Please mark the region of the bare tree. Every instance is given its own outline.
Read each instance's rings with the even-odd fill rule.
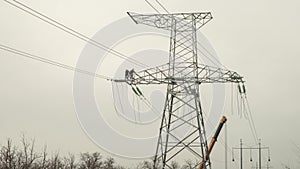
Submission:
[[[50,160],[48,166],[49,169],[60,169],[64,168],[62,160],[59,156],[59,153],[55,153]]]
[[[104,169],[114,169],[115,161],[113,158],[110,157],[108,158],[104,161]]]
[[[43,151],[41,155],[41,157],[38,163],[38,166],[43,169],[49,168],[49,166],[48,162],[49,162],[47,158],[48,156],[47,149],[47,145],[44,145]]]
[[[126,169],[126,168],[117,164],[114,159],[110,157],[103,160],[101,154],[97,152],[93,153],[81,153],[77,162],[75,155],[69,154],[68,156],[62,157],[57,152],[53,155],[48,155],[47,150],[47,146],[45,145],[41,153],[35,152],[35,142],[34,138],[29,141],[23,136],[21,140],[21,148],[12,145],[12,140],[8,138],[6,145],[0,147],[0,169]],[[153,161],[144,161],[135,168],[140,169],[161,169],[161,165],[154,166]],[[185,165],[181,169],[191,169],[194,165],[191,161],[187,161]],[[172,161],[170,168],[173,169],[180,169],[180,164],[179,166],[178,162]],[[155,164],[160,164],[159,162]]]
[[[20,151],[18,155],[19,157],[19,167],[23,169],[28,169],[33,168],[33,163],[38,159],[38,155],[35,153],[34,149],[35,143],[35,139],[33,139],[30,141],[27,140],[23,134],[21,141],[23,148],[22,146],[22,151]]]
[[[103,156],[99,155],[101,154],[96,152],[92,154],[88,153],[84,153],[80,155],[80,162],[81,160],[79,167],[81,169],[101,169],[103,165],[103,162],[101,161],[102,157]]]
[[[7,145],[2,147],[0,151],[0,160],[1,168],[6,169],[13,169],[17,168],[17,152],[16,147],[14,147],[12,146],[12,142],[9,138],[7,141]]]
[[[64,157],[64,168],[67,169],[76,169],[77,168],[77,164],[75,162],[75,156],[73,154],[69,154],[69,157]]]

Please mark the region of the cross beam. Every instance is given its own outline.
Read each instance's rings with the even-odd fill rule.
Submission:
[[[131,12],[126,13],[131,17],[136,24],[142,24],[150,26],[167,30],[171,30],[172,29],[172,25],[174,20],[179,23],[185,23],[185,24],[189,23],[194,22],[194,21],[198,23],[197,29],[199,29],[207,23],[213,18],[211,14],[211,12],[189,13],[185,13],[165,14],[139,14]],[[182,31],[186,31],[188,29],[183,29],[186,28],[190,28],[188,24],[182,29],[177,29]]]
[[[176,64],[175,70],[180,70],[175,72],[174,76],[169,76],[169,64],[166,64],[152,68],[147,69],[136,72],[133,70],[131,75],[127,76],[123,79],[115,79],[114,82],[125,82],[131,85],[139,85],[162,84],[166,84],[183,83],[181,82],[190,83],[195,83],[199,84],[206,83],[244,83],[243,77],[238,74],[237,72],[229,70],[211,66],[200,64],[197,65],[198,72],[196,76],[188,76],[193,72],[187,72],[183,71],[188,67],[192,67],[194,63],[190,63],[186,67],[186,62],[185,65],[180,64]]]

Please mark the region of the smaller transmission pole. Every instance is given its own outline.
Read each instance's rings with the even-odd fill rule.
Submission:
[[[259,169],[261,169],[261,139],[259,139]]]
[[[242,149],[243,151],[242,144],[242,139],[240,139],[240,160],[241,164],[239,165],[241,165],[241,169],[243,169],[243,165],[242,160],[243,162],[242,158],[243,160],[242,156],[243,158],[242,153]]]
[[[228,158],[228,151],[227,153],[228,149],[227,136],[227,125],[225,122],[225,169],[229,168],[228,167],[228,160],[227,162]]]
[[[240,138],[240,147],[238,148],[232,148],[232,151],[236,150],[240,150],[240,169],[243,169],[243,154],[242,156],[243,152],[242,150],[246,148],[243,148],[242,138],[241,140]],[[233,160],[234,162],[234,157]]]
[[[252,147],[246,148],[248,147],[242,147],[242,138],[240,141],[240,148],[233,148],[232,151],[236,150],[236,149],[240,150],[241,167],[241,169],[243,169],[242,158],[243,156],[242,155],[243,151],[241,150],[246,149],[251,151],[252,150],[258,150],[258,169],[262,169],[262,159],[261,161],[262,156],[261,153],[262,153],[261,151],[265,149],[269,150],[268,151],[268,163],[270,160],[270,152],[269,147],[262,147],[261,144],[261,139],[259,139],[259,142],[258,147]],[[252,161],[251,158],[250,161]],[[234,162],[234,159],[233,160]]]

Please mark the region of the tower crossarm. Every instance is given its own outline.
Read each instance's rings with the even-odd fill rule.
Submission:
[[[196,83],[200,84],[205,83],[240,83],[244,82],[243,77],[238,74],[237,72],[201,64],[195,66],[191,63],[176,63],[175,69],[179,71],[174,71],[174,74],[170,75],[169,64],[166,64],[152,68],[151,68],[136,72],[132,68],[131,72],[127,70],[125,74],[125,79],[115,79],[114,82],[125,82],[131,85],[139,85],[162,84],[173,84],[185,82],[186,83]],[[188,70],[193,68],[197,69],[197,74],[193,74]]]
[[[201,28],[203,26],[212,19],[212,16],[210,12],[189,13],[185,13],[165,14],[140,14],[129,12],[127,12],[128,14],[133,20],[136,24],[142,24],[150,26],[167,30],[171,30],[172,29],[172,25],[175,21],[176,23],[174,24],[180,25],[182,25],[177,27],[178,32],[179,31],[186,31],[185,27],[183,26],[187,25],[193,21],[197,22],[197,29]]]
[[[198,83],[243,83],[244,81],[242,76],[241,76],[236,72],[231,70],[214,67],[201,64],[200,64],[197,66],[198,70]]]

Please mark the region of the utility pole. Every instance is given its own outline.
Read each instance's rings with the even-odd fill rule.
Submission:
[[[261,139],[259,139],[259,144],[258,142],[259,146],[259,169],[261,169]]]
[[[243,169],[243,146],[242,139],[240,139],[240,147],[238,148],[232,148],[232,151],[236,150],[240,150],[240,169]],[[233,156],[233,160],[234,162],[234,158]]]
[[[229,168],[228,167],[228,163],[227,161],[228,159],[228,152],[226,151],[228,151],[227,147],[228,149],[227,136],[227,123],[225,123],[225,169]]]
[[[261,151],[265,149],[268,150],[268,155],[267,168],[271,167],[269,166],[270,158],[270,151],[269,147],[262,147],[261,144],[261,139],[259,139],[258,147],[259,155],[259,169],[262,169],[262,154],[261,156],[262,152]],[[256,148],[251,148],[254,149],[258,149]]]
[[[240,160],[241,164],[239,165],[241,165],[241,169],[243,169],[243,157],[242,152],[243,154],[242,149],[243,151],[242,144],[242,139],[240,139]]]
[[[270,160],[270,152],[269,147],[262,147],[261,144],[261,139],[259,139],[258,147],[242,147],[242,138],[240,141],[240,148],[234,148],[232,149],[233,151],[237,149],[240,150],[241,165],[241,169],[243,168],[242,161],[242,155],[243,151],[241,150],[250,150],[250,154],[252,150],[258,150],[258,169],[262,169],[262,150],[266,150],[264,149],[268,150],[268,163]],[[249,160],[252,161],[252,158]],[[256,165],[257,167],[257,162]],[[234,159],[233,160],[234,162]]]

